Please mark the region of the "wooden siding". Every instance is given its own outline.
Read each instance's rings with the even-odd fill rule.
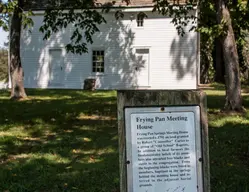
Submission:
[[[131,13],[127,12],[122,20],[116,21],[112,13],[106,15],[107,24],[100,25],[100,32],[93,37],[94,43],[88,46],[90,52],[82,55],[74,55],[70,53],[67,54],[64,48],[65,44],[69,42],[70,38],[70,34],[73,30],[72,26],[54,35],[47,41],[43,41],[43,35],[39,32],[39,28],[42,23],[43,16],[39,15],[33,16],[34,25],[31,33],[24,31],[22,36],[21,45],[21,55],[24,68],[25,87],[30,88],[59,88],[82,89],[85,78],[96,78],[97,82],[97,89],[148,89],[196,89],[197,85],[197,68],[198,64],[197,35],[195,32],[187,33],[184,37],[180,37],[177,33],[175,27],[171,22],[171,18],[164,17],[150,12],[146,13],[148,17],[144,22],[144,27],[137,27],[136,22],[136,13]],[[62,57],[64,57],[65,82],[64,86],[57,87],[50,84],[49,49],[62,49]],[[138,87],[136,73],[134,65],[138,64],[142,66],[144,62],[135,57],[135,48],[144,48],[149,49],[149,87]],[[105,50],[105,72],[101,74],[92,73],[92,56],[91,54],[94,49]],[[134,20],[131,19],[133,14]]]

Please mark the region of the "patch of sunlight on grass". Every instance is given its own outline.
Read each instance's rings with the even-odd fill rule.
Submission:
[[[22,126],[16,126],[14,127],[13,127],[7,131],[0,131],[0,136],[9,136],[22,137],[26,137],[30,135],[25,131],[24,132],[24,127]]]
[[[32,161],[38,159],[45,159],[49,162],[58,163],[65,163],[65,164],[70,162],[71,161],[67,158],[63,157],[58,154],[54,154],[46,153],[44,154],[40,153],[37,153],[33,154],[28,154],[30,158],[26,161]]]
[[[220,113],[221,109],[217,107],[218,108],[208,108],[207,111],[208,109],[208,113],[217,113],[216,114]],[[208,115],[209,115],[210,114],[208,114]]]
[[[10,162],[15,165],[18,166],[20,166],[20,160],[21,162],[25,161],[25,163],[29,163],[36,160],[43,159],[47,160],[48,162],[57,163],[61,163],[65,164],[70,163],[70,160],[67,158],[61,156],[57,154],[53,154],[45,153],[46,154],[38,153],[27,153],[29,154],[22,153],[24,154],[10,155],[8,158],[5,163]]]
[[[249,91],[242,90],[242,95],[247,96],[249,96]]]
[[[96,163],[99,162],[104,161],[105,157],[103,156],[110,154],[116,153],[116,149],[111,148],[107,148],[102,150],[92,151],[92,150],[87,152],[83,151],[81,151],[81,155],[82,154],[86,155],[81,159],[79,160],[82,162],[92,163]],[[79,151],[78,149],[78,155],[79,153],[80,149]]]
[[[90,131],[98,132],[99,131],[97,127],[94,127],[86,125],[80,125],[82,126],[77,126],[77,129],[83,131],[87,131],[92,130]]]
[[[54,100],[59,100],[72,99],[72,97],[70,96],[62,96],[58,97],[52,96],[28,96],[28,99],[31,100],[45,100],[43,101],[49,100],[53,101]]]
[[[70,162],[70,159],[63,157],[57,154],[51,154],[45,153],[47,154],[41,154],[35,155],[35,157],[40,158],[44,158],[49,161],[54,162],[61,163],[65,163],[65,164]]]
[[[204,90],[204,92],[208,95],[225,95],[225,90],[219,90],[213,89],[215,90]]]
[[[116,149],[109,147],[110,148],[106,148],[102,150],[98,150],[97,154],[100,155],[111,153],[115,153],[116,151]]]
[[[9,97],[1,96],[0,95],[0,100],[9,100]]]
[[[83,158],[79,160],[79,162],[84,163],[92,164],[97,163],[99,163],[103,161],[103,159],[102,159],[98,156],[94,155],[90,155],[90,158],[89,156],[83,157]]]
[[[102,97],[116,97],[116,91],[95,91],[97,92],[92,92],[92,94],[90,95],[97,97],[101,96]]]
[[[204,90],[204,93],[205,91],[207,95],[212,96],[225,96],[225,90]],[[245,92],[242,91],[242,95],[245,96],[249,96],[249,93]]]
[[[221,127],[227,124],[227,123],[238,124],[245,124],[245,126],[249,126],[249,119],[241,116],[229,116],[217,117],[217,115],[213,116],[211,116],[209,123],[210,126],[213,127]]]
[[[119,138],[118,134],[117,136],[116,134],[114,137],[113,136],[111,140],[118,140]]]
[[[116,120],[116,117],[109,116],[99,115],[90,115],[82,113],[80,113],[78,117],[79,120]]]
[[[17,140],[13,140],[13,143],[15,147],[19,147],[23,145],[23,142],[21,140],[15,139]]]
[[[73,154],[79,154],[88,155],[96,153],[96,150],[92,150],[94,149],[90,150],[85,151],[87,150],[77,149],[72,149],[71,152]]]
[[[93,155],[105,155],[115,153],[117,152],[117,149],[112,147],[107,147],[103,149],[94,149],[84,150],[80,148],[81,149],[72,149],[71,152],[73,154],[78,154],[86,156],[88,159],[89,154],[90,156]]]
[[[93,140],[90,138],[84,137],[83,140],[85,142],[91,142]]]

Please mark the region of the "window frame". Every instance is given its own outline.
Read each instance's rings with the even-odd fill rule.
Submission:
[[[144,26],[144,22],[146,17],[147,19],[147,15],[143,12],[139,12],[136,16],[136,27],[139,28],[143,28]]]
[[[105,49],[97,48],[93,48],[91,52],[91,72],[94,74],[104,74],[105,72]],[[98,61],[98,59],[94,59],[94,55],[96,57],[100,56],[104,57],[102,59],[102,61]],[[99,72],[98,70],[99,68]]]

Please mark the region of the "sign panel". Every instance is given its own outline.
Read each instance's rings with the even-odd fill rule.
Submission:
[[[198,106],[187,106],[185,107],[147,107],[125,108],[126,145],[128,192],[202,192],[202,172],[201,153],[200,119],[200,110]]]

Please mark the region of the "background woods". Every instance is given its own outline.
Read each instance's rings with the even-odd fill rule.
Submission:
[[[6,82],[8,78],[8,50],[5,48],[0,48],[0,83],[1,81]]]

